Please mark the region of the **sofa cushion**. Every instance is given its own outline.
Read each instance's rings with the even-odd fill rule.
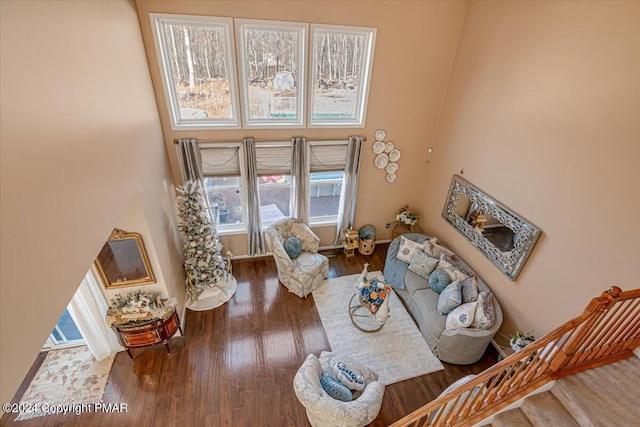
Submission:
[[[441,269],[435,269],[429,277],[429,285],[431,289],[435,292],[439,294],[451,283],[451,279],[447,273],[447,272]]]
[[[448,285],[440,294],[438,299],[437,310],[441,315],[445,315],[458,306],[462,303],[462,299],[460,281],[455,281]]]
[[[424,252],[420,250],[415,250],[412,260],[408,268],[411,271],[428,280],[430,274],[436,267],[438,265],[439,259],[431,257]]]
[[[468,277],[461,282],[461,288],[463,303],[468,303],[476,301],[478,296],[478,287],[476,277],[472,276],[473,277]]]
[[[436,237],[425,242],[424,247],[425,245],[424,251],[429,255],[435,258],[439,258],[443,255],[445,255],[452,258],[455,254],[450,250],[438,244]]]
[[[448,261],[446,256],[442,256],[438,264],[438,268],[443,270],[447,272],[452,281],[461,281],[466,280],[467,276],[462,272],[453,264]]]
[[[420,276],[416,274],[411,271],[407,271],[404,278],[405,290],[412,298],[417,290],[428,289],[430,288],[429,282]]]
[[[489,329],[494,324],[495,320],[495,310],[493,304],[493,294],[490,292],[481,292],[478,296],[478,303],[474,319],[472,323],[472,327],[483,329]]]
[[[416,233],[407,233],[395,239],[389,244],[383,273],[385,278],[390,286],[396,289],[404,289],[405,287],[404,279],[408,268],[408,264],[398,259],[397,258],[401,237],[412,240],[419,243],[422,243],[429,237],[425,235]]]
[[[416,316],[421,330],[426,329],[437,339],[439,339],[442,332],[445,328],[446,316],[442,315],[437,312],[437,307],[439,295],[430,289],[423,289],[415,292],[414,297],[416,311],[421,315],[420,316]],[[420,322],[419,318],[421,316],[424,320]]]
[[[415,251],[424,249],[424,245],[404,237],[405,236],[400,236],[400,243],[397,255],[398,259],[408,264],[410,264],[413,258]]]
[[[446,321],[446,329],[450,329],[450,330],[469,327],[472,323],[474,319],[477,303],[478,302],[471,302],[460,305],[447,314]]]

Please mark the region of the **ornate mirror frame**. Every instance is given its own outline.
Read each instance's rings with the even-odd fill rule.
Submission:
[[[512,281],[516,280],[533,248],[541,232],[539,228],[493,198],[460,176],[454,174],[443,212],[442,217],[448,222],[487,257],[490,261]],[[513,236],[510,250],[504,251],[500,249],[485,236],[485,231],[470,224],[469,217],[473,212],[488,215],[499,222],[498,227],[507,227],[511,231]],[[465,219],[459,213],[458,203],[461,196],[466,196],[471,203]]]
[[[124,287],[145,284],[155,283],[155,280],[142,237],[139,233],[128,232],[118,229],[114,229],[95,260],[95,264],[106,289]]]

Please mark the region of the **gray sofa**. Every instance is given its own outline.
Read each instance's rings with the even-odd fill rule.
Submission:
[[[408,269],[408,264],[397,259],[398,248],[400,243],[400,236],[390,243],[387,253],[384,270],[385,278],[398,294],[413,317],[426,341],[434,354],[441,360],[448,363],[463,365],[472,364],[479,360],[502,324],[502,311],[494,295],[493,302],[495,313],[495,323],[488,329],[470,328],[460,328],[448,331],[445,327],[446,315],[441,315],[436,311],[439,294],[430,289],[428,281]],[[471,268],[456,255],[453,260],[459,270],[468,273],[475,274]],[[425,235],[414,233],[403,234],[405,238],[421,243],[431,237]],[[479,292],[490,291],[485,282],[476,274]]]

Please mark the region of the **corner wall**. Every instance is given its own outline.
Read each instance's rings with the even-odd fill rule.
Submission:
[[[123,0],[103,2],[51,1],[0,1],[1,79],[0,147],[1,199],[0,367],[0,401],[9,402],[55,324],[113,228],[118,223],[137,192],[168,292],[182,303],[184,299],[180,262],[175,241],[173,219],[173,184],[135,10],[130,2]]]
[[[455,250],[486,280],[502,305],[506,317],[502,332],[510,336],[518,329],[540,336],[582,312],[589,300],[614,284],[626,289],[638,288],[640,273],[640,223],[634,215],[640,208],[640,16],[640,2],[514,2],[474,1],[470,3],[432,155],[426,168],[426,193],[420,208],[424,214],[423,225]],[[452,176],[464,168],[464,177],[541,228],[543,233],[517,281],[512,283],[440,216]]]

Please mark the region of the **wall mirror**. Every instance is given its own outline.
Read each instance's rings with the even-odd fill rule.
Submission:
[[[458,175],[454,175],[451,184],[442,216],[448,222],[476,247],[511,280],[516,280],[522,268],[534,246],[541,232],[539,228],[485,193]]]
[[[106,289],[144,284],[155,283],[155,279],[149,262],[147,253],[141,235],[137,233],[131,233],[118,229],[114,229],[98,256],[95,263]]]

